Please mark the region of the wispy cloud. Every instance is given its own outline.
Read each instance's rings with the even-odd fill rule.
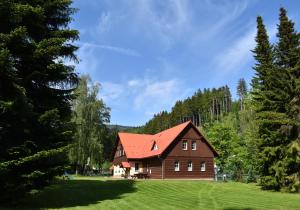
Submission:
[[[127,106],[133,108],[137,112],[142,112],[145,118],[150,118],[149,113],[151,114],[160,112],[162,110],[169,110],[173,106],[176,101],[185,97],[190,93],[190,89],[184,89],[184,83],[177,78],[173,78],[166,80],[161,80],[153,78],[147,77],[142,78],[134,79],[121,83],[101,82],[102,86],[101,95],[98,97],[102,97],[107,104],[112,105],[117,108]]]
[[[102,49],[112,51],[117,53],[122,54],[129,56],[140,57],[141,55],[138,51],[128,48],[118,47],[109,45],[105,45],[90,43],[79,43],[82,47],[86,48],[90,48],[91,51],[98,48],[98,49]]]
[[[224,51],[215,58],[215,61],[218,71],[221,71],[224,76],[225,73],[225,75],[229,73],[231,74],[232,72],[237,70],[251,59],[251,55],[252,55],[250,50],[254,48],[255,44],[255,39],[254,41],[255,33],[255,29],[251,29],[251,30],[247,32],[244,36],[240,37],[236,42],[234,42],[232,46]]]
[[[102,45],[94,45],[95,47],[108,50],[118,53],[130,56],[139,57],[141,57],[141,54],[135,50],[127,48],[115,47],[116,46]]]
[[[146,82],[143,87],[142,91],[139,92],[136,96],[134,100],[134,104],[137,109],[140,109],[146,107],[151,110],[152,109],[161,110],[161,108],[165,108],[167,106],[172,104],[179,93],[180,89],[179,90],[180,82],[176,79],[170,79],[172,80],[162,81],[156,81],[152,83],[150,82]]]
[[[98,24],[96,28],[100,34],[101,33],[108,32],[110,28],[112,25],[113,18],[110,12],[103,12],[100,16],[98,22]]]
[[[105,101],[110,101],[115,100],[121,97],[121,96],[126,90],[124,86],[125,85],[109,82],[102,82],[101,85],[102,86],[100,95],[99,96]]]
[[[249,30],[246,33],[240,37],[234,42],[226,49],[219,54],[214,58],[215,67],[218,71],[218,77],[220,78],[231,75],[239,71],[241,71],[244,66],[246,66],[253,57],[253,53],[251,52],[255,47],[256,26],[253,24]],[[273,24],[267,27],[270,40],[274,41],[276,34],[276,24]]]

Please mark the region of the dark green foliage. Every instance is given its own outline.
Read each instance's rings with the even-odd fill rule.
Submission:
[[[54,176],[62,173],[63,167],[67,162],[63,155],[65,146],[69,144],[73,138],[72,131],[74,126],[70,123],[71,111],[71,101],[73,97],[73,91],[77,84],[77,76],[74,72],[74,67],[64,65],[63,59],[76,59],[74,51],[78,48],[70,43],[78,37],[78,32],[67,27],[75,10],[70,8],[71,0],[29,0],[16,1],[2,0],[0,4],[0,140],[1,144],[0,151],[0,183],[1,197],[9,198],[13,194],[14,199],[35,188],[39,188],[50,182]]]
[[[263,189],[267,189],[278,190],[283,189],[292,192],[299,191],[300,187],[300,164],[299,160],[300,154],[299,145],[299,136],[300,132],[299,125],[299,95],[297,81],[299,81],[300,47],[300,37],[294,28],[294,24],[286,15],[286,10],[281,7],[278,29],[278,41],[272,48],[270,43],[261,17],[257,19],[258,28],[256,39],[257,45],[254,52],[257,63],[254,68],[256,72],[256,76],[253,80],[253,96],[257,116],[259,140],[258,144],[260,165],[261,183]]]

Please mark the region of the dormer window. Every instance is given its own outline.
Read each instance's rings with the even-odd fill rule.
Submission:
[[[158,147],[155,141],[152,148],[152,150],[158,150]]]
[[[186,140],[185,139],[182,143],[182,148],[183,150],[187,150],[188,149],[188,145]]]

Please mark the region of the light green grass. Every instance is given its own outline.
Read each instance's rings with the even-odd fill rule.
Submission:
[[[18,209],[85,209],[89,210],[94,209],[106,210],[113,209],[133,209],[144,210],[153,209],[157,210],[180,209],[186,209],[190,210],[195,209],[300,209],[300,194],[291,194],[276,192],[268,192],[260,190],[258,186],[251,184],[233,183],[235,182],[223,183],[219,183],[206,181],[188,180],[146,180],[142,181],[119,180],[92,178],[85,178],[79,177],[74,180],[68,181],[63,181],[47,188],[41,193],[28,198]]]

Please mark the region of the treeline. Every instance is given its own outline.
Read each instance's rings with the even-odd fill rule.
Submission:
[[[172,112],[163,111],[159,113],[154,115],[154,117],[143,126],[138,128],[133,129],[129,130],[132,132],[153,134],[176,125],[183,122],[190,120],[197,126],[201,127],[206,123],[216,121],[214,120],[219,120],[229,112],[231,111],[232,107],[232,100],[230,91],[228,87],[224,85],[224,87],[200,90],[196,91],[193,96],[181,101],[182,100],[177,101],[171,111]]]

